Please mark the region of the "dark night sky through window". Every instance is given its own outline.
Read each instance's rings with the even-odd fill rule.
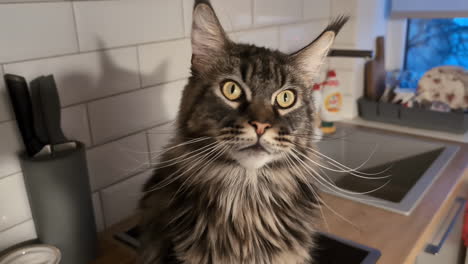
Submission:
[[[446,19],[409,19],[407,36],[405,60],[405,70],[410,71],[415,73],[417,77],[421,77],[425,72],[434,67],[444,65],[450,65],[461,66],[468,70],[468,18],[450,18]]]

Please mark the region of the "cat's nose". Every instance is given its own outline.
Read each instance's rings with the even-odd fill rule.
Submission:
[[[263,123],[255,121],[249,121],[249,124],[253,126],[256,132],[259,136],[264,134],[267,129],[271,127],[271,124],[267,123]]]

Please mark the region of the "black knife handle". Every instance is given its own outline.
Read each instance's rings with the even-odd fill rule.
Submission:
[[[34,125],[32,110],[31,100],[29,94],[28,87],[25,78],[21,76],[9,74],[5,74],[4,77],[6,84],[10,97],[17,122],[27,153],[31,157],[40,151],[44,145],[38,141],[36,137],[35,137],[33,125]]]
[[[47,131],[50,145],[54,145],[64,143],[68,141],[65,137],[61,127],[61,113],[60,102],[58,92],[54,78],[51,74],[40,79],[40,94],[44,124]]]
[[[50,143],[44,121],[44,116],[41,98],[40,82],[45,76],[41,76],[31,81],[29,87],[32,104],[32,108],[34,124],[35,134],[38,140],[46,144]]]

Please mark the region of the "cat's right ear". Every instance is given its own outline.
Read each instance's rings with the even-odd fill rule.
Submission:
[[[201,71],[212,64],[214,58],[218,56],[224,56],[225,48],[229,41],[212,7],[208,0],[197,0],[194,5],[191,37],[192,47],[192,65],[196,70]]]

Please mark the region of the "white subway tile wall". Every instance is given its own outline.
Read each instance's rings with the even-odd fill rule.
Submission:
[[[88,150],[87,154],[88,168],[90,176],[92,190],[97,191],[137,173],[147,169],[149,165],[149,159],[147,139],[144,133],[140,133],[110,143],[98,146]]]
[[[0,43],[0,63],[64,54],[78,51],[78,44],[76,40],[76,35],[73,17],[72,3],[68,2],[60,3],[31,3],[9,4],[2,4],[0,11],[0,31],[3,37]]]
[[[9,176],[0,181],[0,201],[4,201],[0,205],[0,232],[9,228],[10,228],[20,222],[23,222],[31,218],[31,214],[26,192],[24,188],[24,184],[23,177],[21,173]]]
[[[331,4],[329,0],[304,0],[303,14],[305,19],[313,19],[322,18],[327,19],[330,17],[331,11]]]
[[[246,29],[252,26],[252,0],[238,0],[234,1],[224,0],[211,0],[212,5],[224,29],[228,32],[233,31],[237,31],[242,29]],[[194,0],[183,0],[184,24],[185,32],[185,36],[190,36],[192,19],[192,13],[194,2]]]
[[[358,5],[360,1],[366,1],[364,0],[331,0],[331,15],[334,16],[338,16],[343,14],[348,15],[353,17],[355,16],[359,6],[360,9],[361,8],[363,7]]]
[[[98,232],[103,231],[105,227],[104,223],[104,219],[102,209],[102,205],[99,192],[96,192],[92,194],[92,200],[94,209],[94,213],[97,230]]]
[[[274,49],[279,49],[279,29],[275,27],[271,28],[264,28],[245,31],[238,32],[230,34],[230,38],[235,41],[241,43],[252,44],[269,48]]]
[[[317,20],[310,22],[291,25],[280,26],[280,50],[284,52],[291,53],[299,50],[314,40],[316,36],[318,36],[327,25],[328,21],[327,19],[323,20]]]
[[[4,250],[14,245],[25,241],[29,241],[37,238],[36,231],[34,225],[33,219],[31,219],[24,222],[19,223],[13,227],[9,229],[5,230],[0,233],[0,251]]]
[[[106,226],[109,226],[118,222],[129,216],[129,212],[134,212],[137,208],[139,199],[142,197],[142,191],[144,183],[151,177],[151,171],[146,171],[118,184],[106,188],[101,191],[101,195]]]
[[[62,125],[66,136],[86,143],[90,178],[93,191],[93,202],[98,229],[102,230],[134,213],[141,193],[141,187],[151,173],[143,170],[148,168],[150,159],[157,159],[157,154],[169,140],[174,129],[172,120],[176,117],[182,90],[189,75],[191,53],[190,40],[191,16],[193,0],[148,0],[130,1],[126,0],[64,1],[42,0],[0,0],[0,35],[4,36],[0,44],[0,72],[23,75],[29,81],[41,75],[53,74],[57,83],[62,106]],[[315,38],[333,15],[346,12],[353,16],[353,23],[345,28],[339,38],[338,47],[373,47],[373,36],[380,32],[375,27],[380,23],[373,9],[380,11],[382,5],[363,0],[211,0],[221,22],[233,40],[293,52]],[[23,147],[2,79],[0,83],[0,250],[36,236],[17,155]],[[338,68],[344,82],[352,82],[345,90],[345,108],[349,116],[355,115],[356,91],[362,87],[362,78],[352,76],[361,73],[362,64],[352,60],[333,59],[330,63]]]
[[[183,19],[182,0],[140,0],[138,1],[81,1],[73,2],[77,26],[79,45],[81,51],[100,49],[114,47],[165,40],[181,38],[184,36]]]
[[[83,104],[74,106],[71,107],[63,108],[61,113],[62,115],[61,125],[64,133],[67,138],[72,140],[76,140],[82,142],[87,146],[92,145],[91,141],[90,130],[89,130],[86,105]]]
[[[134,132],[166,122],[175,118],[177,113],[182,92],[187,80],[181,80],[139,90],[131,93],[128,93],[92,102],[89,105],[90,122],[93,135],[93,141],[96,143],[102,143],[125,135]]]
[[[67,106],[139,88],[140,84],[138,73],[137,51],[135,47],[111,50],[104,52],[95,52],[59,57],[9,64],[4,65],[5,73],[12,73],[22,75],[29,81],[41,75],[53,74],[57,84],[62,105]]]
[[[140,66],[141,79],[143,87],[147,87],[153,85],[181,79],[189,77],[190,73],[191,47],[190,39],[181,39],[183,40],[178,40],[145,45],[138,47],[138,51]]]
[[[175,130],[175,122],[173,121],[159,126],[147,131],[147,136],[149,144],[150,156],[150,164],[155,164],[160,156],[165,145],[168,144]]]
[[[8,121],[6,122],[0,123],[0,180],[4,176],[20,172],[20,165],[18,155],[23,148],[23,145],[20,140],[19,130],[18,129],[15,121]]]
[[[303,0],[290,0],[286,1],[282,0],[254,0],[254,24],[263,26],[267,25],[282,24],[300,21],[303,19]]]

